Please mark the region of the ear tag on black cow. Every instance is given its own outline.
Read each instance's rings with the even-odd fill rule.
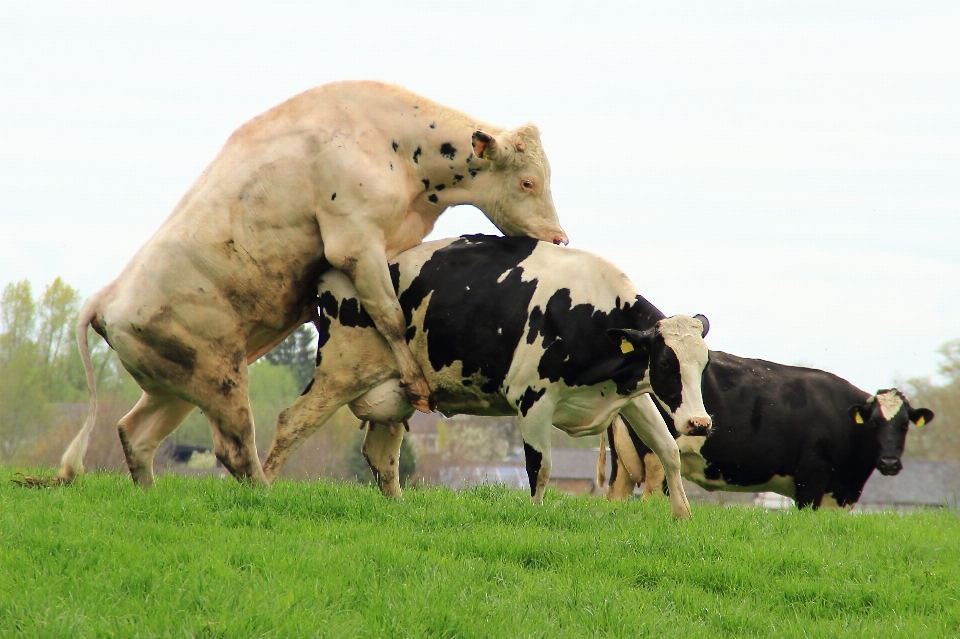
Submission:
[[[627,354],[635,350],[634,346],[628,341],[626,337],[622,337],[620,347],[622,354]]]
[[[925,418],[921,416],[915,423],[918,428],[923,426],[925,423]]]
[[[858,410],[855,414],[855,423],[858,424],[863,424],[864,422],[862,416]]]

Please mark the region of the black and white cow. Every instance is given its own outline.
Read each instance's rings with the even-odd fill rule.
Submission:
[[[427,380],[438,409],[446,414],[517,415],[524,443],[533,500],[540,503],[551,471],[550,440],[553,426],[575,436],[601,433],[619,411],[638,423],[657,412],[648,394],[653,391],[682,431],[706,431],[711,426],[700,395],[700,377],[709,355],[703,338],[708,328],[706,318],[680,315],[668,318],[638,294],[631,282],[617,267],[596,255],[527,238],[506,238],[477,235],[426,243],[398,255],[390,265],[390,274],[408,325],[406,339]],[[348,403],[357,416],[374,424],[397,424],[413,412],[398,382],[398,368],[390,349],[360,305],[350,279],[331,270],[319,283],[320,339],[314,381],[301,398],[279,416],[276,436],[263,469],[272,482],[291,453],[339,408]],[[403,428],[370,426],[362,448],[385,494],[400,496],[397,469]],[[677,496],[671,496],[677,517],[690,514],[679,476],[679,453],[667,428],[651,419],[652,429],[641,429],[641,436],[663,459]]]
[[[835,375],[823,371],[739,357],[711,350],[709,367],[704,371],[702,386],[704,403],[714,422],[709,437],[679,435],[673,428],[681,454],[682,476],[708,490],[751,492],[772,491],[795,499],[798,507],[850,507],[859,499],[865,483],[875,468],[885,475],[896,475],[902,468],[901,456],[910,423],[921,426],[935,418],[930,409],[913,409],[902,393],[895,389],[883,390],[872,396]],[[613,467],[607,496],[614,499],[629,496],[637,483],[643,482],[645,495],[661,488],[661,475],[650,450],[625,427],[614,423],[607,432],[612,444]],[[670,426],[670,416],[662,415]]]

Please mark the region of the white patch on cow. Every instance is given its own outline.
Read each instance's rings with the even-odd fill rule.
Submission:
[[[701,455],[701,449],[706,440],[706,436],[694,436],[682,435],[676,439],[681,455],[686,454]]]
[[[633,303],[639,292],[619,268],[607,260],[591,253],[572,248],[539,242],[529,257],[518,265],[523,271],[522,282],[538,280],[538,285],[527,311],[537,306],[544,308],[551,297],[560,289],[569,289],[572,306],[587,304],[605,312],[615,308],[618,296],[622,303]]]
[[[711,421],[703,404],[701,388],[701,377],[709,357],[708,349],[702,336],[703,326],[699,320],[685,315],[677,315],[660,321],[657,325],[658,330],[663,337],[666,345],[673,350],[678,358],[683,389],[681,396],[681,404],[676,414],[671,414],[678,431],[682,434],[691,427],[691,421],[697,421],[709,426]]]
[[[497,281],[498,284],[503,282],[509,275],[509,274],[515,269],[511,267],[501,274]]]
[[[876,398],[881,410],[884,419],[889,420],[897,415],[903,405],[903,400],[895,390],[891,390],[878,394]]]

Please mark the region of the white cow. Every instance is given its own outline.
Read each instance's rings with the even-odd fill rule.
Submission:
[[[549,167],[534,125],[508,130],[491,126],[398,87],[372,82],[343,82],[312,88],[242,125],[182,199],[156,234],[142,247],[118,278],[86,302],[76,331],[92,396],[89,417],[62,459],[58,480],[69,481],[82,471],[82,460],[96,414],[96,391],[86,338],[89,325],[107,341],[144,392],[139,402],[119,423],[119,433],[134,482],[145,485],[153,483],[153,456],[159,445],[197,405],[211,422],[216,456],[235,477],[266,484],[256,451],[248,393],[247,365],[274,347],[306,319],[318,276],[332,266],[345,273],[398,361],[401,380],[414,407],[427,410],[430,391],[403,338],[406,325],[387,270],[387,259],[420,243],[447,207],[473,203],[506,235],[526,235],[555,243],[568,242],[552,203]]]

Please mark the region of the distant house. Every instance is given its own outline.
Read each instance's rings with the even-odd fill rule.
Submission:
[[[942,508],[957,509],[957,497],[960,492],[960,466],[947,462],[911,460],[904,460],[904,467],[896,476],[886,477],[877,472],[872,474],[855,509],[865,511],[884,509],[892,509],[902,512],[925,508]]]

